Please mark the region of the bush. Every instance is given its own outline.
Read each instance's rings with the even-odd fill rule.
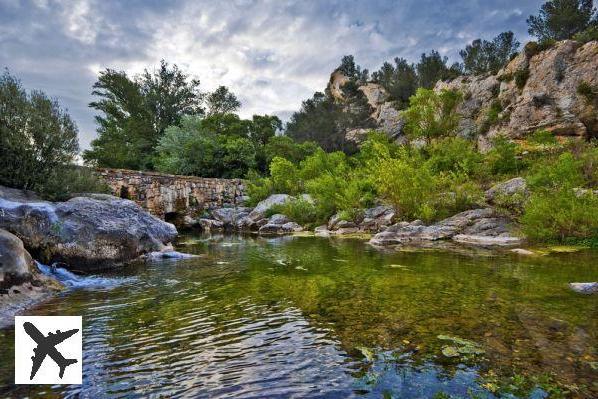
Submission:
[[[530,141],[536,144],[541,145],[549,145],[547,146],[557,145],[558,143],[553,133],[544,129],[538,129],[531,135]]]
[[[486,161],[492,174],[504,174],[519,173],[523,167],[523,163],[517,157],[519,146],[515,143],[502,136],[498,136],[492,140],[493,147],[486,155]]]
[[[288,136],[277,136],[271,138],[264,148],[267,164],[269,165],[272,160],[276,157],[284,158],[296,164],[313,154],[317,151],[319,147],[316,142],[307,141],[302,143],[298,143]]]
[[[537,189],[567,189],[571,190],[575,187],[579,187],[584,185],[584,177],[582,174],[582,162],[574,157],[571,152],[565,152],[559,156],[557,160],[547,160],[534,165],[531,170],[527,181],[530,187]]]
[[[405,127],[406,134],[412,139],[423,138],[428,142],[434,138],[454,135],[458,128],[460,117],[456,110],[463,97],[459,92],[448,90],[442,90],[439,94],[433,90],[419,88],[415,95],[410,98],[410,105],[403,113],[406,122]]]
[[[597,97],[598,99],[598,87],[595,87],[585,81],[581,81],[577,87],[577,93],[585,98],[588,102],[593,102]]]
[[[476,150],[473,142],[459,137],[449,137],[434,142],[425,149],[429,155],[428,162],[435,173],[448,172],[462,173],[471,176],[477,173],[480,169],[484,157]]]
[[[278,213],[282,214],[288,217],[293,221],[303,226],[314,227],[318,225],[324,224],[327,222],[329,215],[321,213],[321,210],[317,208],[314,204],[302,198],[299,198],[294,200],[285,202],[284,204],[278,204],[271,207],[268,213],[270,215]]]
[[[50,174],[49,178],[40,189],[39,194],[46,199],[53,201],[62,201],[67,200],[78,194],[91,193],[103,193],[110,194],[110,187],[102,180],[89,168],[72,165],[69,165]]]
[[[521,220],[524,232],[530,239],[538,241],[557,241],[562,242],[573,239],[580,240],[593,238],[598,236],[598,197],[591,194],[577,196],[569,187],[553,191],[543,190],[533,193],[526,206]]]
[[[296,165],[289,161],[283,158],[275,157],[270,165],[270,174],[274,192],[278,193],[297,194],[303,191],[302,183],[299,177],[299,171]]]
[[[379,163],[376,175],[376,189],[383,198],[395,207],[403,220],[421,219],[425,221],[432,221],[436,216],[435,204],[441,183],[439,179],[433,172],[429,164],[410,158],[405,153],[402,158],[397,159],[391,158],[383,160]]]
[[[585,30],[581,32],[579,32],[573,36],[573,39],[582,43],[586,43],[592,41],[597,41],[598,39],[598,25],[594,25],[589,27]]]
[[[514,74],[514,77],[516,85],[519,89],[523,89],[529,77],[530,73],[529,68],[524,68],[526,69],[521,69],[517,70]]]
[[[0,183],[10,187],[33,190],[42,193],[50,190],[47,186],[52,179],[63,182],[63,186],[68,181],[67,176],[78,152],[77,127],[68,114],[61,108],[57,102],[50,99],[42,92],[34,91],[28,94],[23,88],[19,80],[12,76],[6,71],[0,77]]]

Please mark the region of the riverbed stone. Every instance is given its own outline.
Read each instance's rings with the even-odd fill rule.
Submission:
[[[523,201],[528,194],[528,191],[526,181],[521,177],[517,177],[501,183],[495,185],[486,191],[485,194],[486,199],[489,203],[493,203],[498,199],[505,197],[509,197],[512,198],[516,195],[520,196],[519,201]]]
[[[569,283],[569,286],[573,291],[584,294],[597,294],[598,292],[598,282],[576,282],[572,283]]]

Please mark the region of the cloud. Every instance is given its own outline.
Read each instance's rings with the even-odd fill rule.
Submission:
[[[354,54],[359,64],[372,70],[379,67],[383,61],[399,56],[414,61],[424,52],[436,49],[453,60],[457,60],[458,50],[476,37],[490,38],[505,30],[513,30],[521,42],[527,40],[525,20],[528,15],[537,11],[542,1],[492,0],[410,0],[398,2],[391,0],[325,0],[313,1],[291,0],[252,0],[212,1],[177,0],[166,1],[38,0],[33,1],[0,0],[0,65],[20,77],[26,87],[40,89],[59,100],[69,111],[79,125],[81,146],[85,148],[95,136],[93,111],[86,106],[91,100],[91,87],[99,71],[109,67],[135,74],[156,66],[161,59],[177,64],[192,75],[201,79],[203,90],[212,90],[224,83],[237,94],[243,103],[242,115],[273,113],[286,119],[314,91],[323,89],[331,72],[343,55]]]

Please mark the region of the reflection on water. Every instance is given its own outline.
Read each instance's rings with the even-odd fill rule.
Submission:
[[[84,315],[84,386],[13,386],[13,331],[9,329],[0,332],[0,396],[19,397],[203,397],[393,397],[397,398],[498,397],[597,396],[598,300],[594,297],[569,292],[567,282],[598,280],[598,253],[594,251],[523,259],[513,255],[486,257],[436,252],[382,253],[359,241],[292,237],[270,239],[229,237],[182,237],[177,250],[201,255],[192,259],[162,260],[138,265],[110,276],[120,283],[74,289],[28,312],[32,314]],[[438,338],[439,334],[453,337],[454,341]]]

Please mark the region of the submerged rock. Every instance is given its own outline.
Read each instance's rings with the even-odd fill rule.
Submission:
[[[19,198],[13,195],[14,191],[9,192],[2,190],[5,196],[0,199],[0,211],[4,215],[0,220],[0,226],[21,238],[26,248],[44,263],[63,262],[71,268],[86,270],[109,268],[128,262],[146,253],[161,250],[176,237],[177,232],[174,226],[151,215],[132,201],[106,196],[101,198],[77,197],[64,202],[57,203]]]
[[[573,291],[584,294],[594,294],[598,293],[598,282],[586,282],[578,283],[580,282],[575,282],[573,283],[569,283],[569,286]]]

